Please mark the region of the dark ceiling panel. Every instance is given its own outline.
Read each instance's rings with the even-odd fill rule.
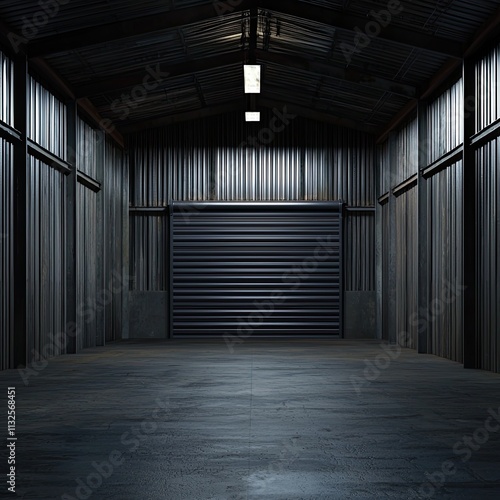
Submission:
[[[380,27],[380,33],[363,40],[359,35],[388,7],[388,0],[243,0],[236,2],[221,0],[72,0],[63,5],[26,38],[31,56],[45,56],[32,59],[33,67],[47,64],[81,97],[89,97],[101,114],[127,130],[135,124],[160,123],[204,115],[233,106],[244,108],[247,100],[243,92],[242,64],[251,59],[262,65],[262,95],[255,97],[256,106],[287,102],[302,112],[351,125],[364,130],[385,125],[425,89],[429,81],[454,58],[461,56],[479,28],[498,11],[498,0],[421,0],[402,3],[401,13],[391,16],[389,25]],[[3,0],[0,4],[0,21],[5,22],[4,35],[12,29],[26,36],[26,23],[35,18],[41,9],[38,0]],[[257,23],[249,20],[250,12],[258,13]],[[250,25],[256,26],[257,38],[250,36]]]

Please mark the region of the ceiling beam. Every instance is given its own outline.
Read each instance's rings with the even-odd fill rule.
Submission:
[[[29,57],[39,57],[51,54],[60,53],[98,44],[114,41],[183,26],[219,17],[223,18],[225,14],[233,13],[248,9],[249,0],[241,0],[241,2],[233,2],[234,6],[228,4],[227,10],[221,10],[220,5],[226,2],[211,2],[207,4],[172,10],[160,13],[138,17],[131,19],[93,26],[55,35],[33,40],[28,46],[27,51]]]
[[[325,24],[347,31],[353,31],[357,28],[364,32],[364,28],[371,19],[368,15],[368,10],[366,16],[361,16],[332,10],[332,9],[295,0],[257,0],[259,8],[283,13]],[[397,27],[390,24],[386,27],[382,28],[377,38],[414,48],[421,49],[459,59],[463,57],[463,48],[460,43],[453,40],[445,39],[410,29]],[[353,46],[355,45],[353,36]]]

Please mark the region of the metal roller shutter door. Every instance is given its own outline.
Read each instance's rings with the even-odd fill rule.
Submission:
[[[342,331],[342,205],[338,202],[244,202],[226,203],[218,202],[196,203],[174,202],[170,206],[170,330],[172,337],[198,337],[236,335],[244,338],[248,336],[340,336]]]

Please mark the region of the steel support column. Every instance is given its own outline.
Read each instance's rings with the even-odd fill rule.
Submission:
[[[383,339],[383,261],[384,257],[383,252],[383,207],[381,203],[377,201],[375,211],[375,279],[376,301],[376,339]],[[382,176],[380,160],[375,162],[375,177],[377,198],[384,193],[379,193]]]
[[[66,352],[69,354],[76,354],[78,350],[78,346],[77,337],[80,333],[78,329],[77,306],[77,237],[78,233],[77,204],[78,183],[77,176],[77,106],[76,101],[69,101],[67,105],[68,126],[67,137],[68,160],[71,165],[71,172],[67,175],[66,196],[66,210],[65,214],[66,220],[66,319]]]
[[[396,208],[396,197],[393,192],[394,181],[397,177],[398,162],[397,147],[397,136],[395,132],[392,132],[389,137],[390,165],[390,184],[389,207],[389,222],[390,226],[389,235],[389,264],[388,289],[388,339],[391,344],[398,343],[397,320],[397,298],[396,294],[397,286],[397,239]]]
[[[476,171],[475,150],[471,143],[471,139],[475,134],[476,107],[480,104],[476,100],[476,106],[472,112],[464,109],[463,184],[463,206],[464,214],[463,218],[464,240],[464,284],[466,288],[464,294],[464,368],[478,368],[478,343],[477,320],[476,287],[477,257],[477,237],[476,224],[477,216],[476,193],[477,186],[476,177]],[[466,57],[463,64],[464,98],[464,105],[470,102],[469,96],[476,96],[475,67],[475,60]]]
[[[429,309],[429,277],[428,238],[429,218],[427,199],[428,182],[424,175],[425,168],[427,167],[429,142],[427,123],[427,103],[423,101],[419,101],[418,106],[418,188],[418,297],[417,302],[419,311]],[[429,352],[429,333],[428,322],[419,322],[417,338],[417,349],[418,353],[425,354]]]
[[[105,193],[104,188],[105,148],[105,134],[102,130],[97,132],[96,174],[96,178],[101,184],[101,188],[96,194],[96,206],[97,211],[96,215],[97,221],[96,236],[97,240],[96,245],[97,252],[96,259],[97,272],[96,321],[96,346],[104,346],[106,337],[105,324],[105,307],[101,307],[100,301],[104,300],[109,292],[109,288],[105,280],[106,274],[105,270],[106,261],[105,256],[106,248],[105,237],[106,233],[105,222],[106,221],[104,201]]]
[[[15,142],[14,151],[14,177],[13,181],[14,189],[14,253],[13,257],[14,271],[13,291],[14,299],[14,328],[11,334],[11,340],[13,347],[13,363],[16,367],[28,364],[27,341],[27,325],[26,321],[27,303],[27,291],[26,287],[27,275],[26,269],[27,261],[27,241],[26,234],[27,212],[27,123],[28,102],[27,87],[28,69],[26,56],[19,56],[14,62],[14,127],[20,134],[21,140]]]

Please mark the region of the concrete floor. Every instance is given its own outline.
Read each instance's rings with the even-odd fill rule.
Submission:
[[[500,498],[500,423],[488,417],[500,411],[500,376],[485,372],[464,370],[459,364],[407,350],[388,352],[377,342],[319,341],[246,341],[230,351],[224,342],[167,341],[118,343],[72,356],[56,358],[31,373],[25,386],[17,370],[0,373],[2,392],[11,384],[17,387],[17,497],[25,499],[209,500],[278,499],[386,499],[438,498],[483,500]],[[2,484],[1,498],[16,498]],[[6,460],[2,454],[1,472],[4,477]]]

